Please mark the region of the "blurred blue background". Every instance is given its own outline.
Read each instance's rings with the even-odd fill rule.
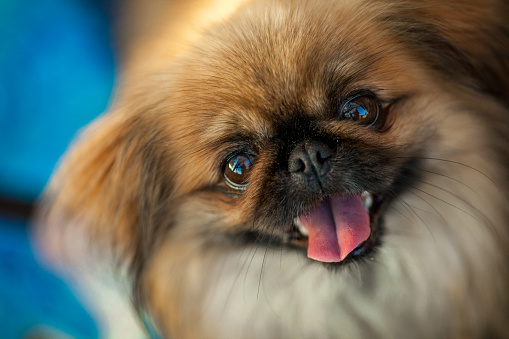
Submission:
[[[110,15],[113,11],[111,0],[0,0],[0,337],[8,339],[44,337],[42,329],[53,329],[46,337],[51,337],[57,333],[64,333],[73,338],[98,338],[98,330],[92,317],[79,303],[67,286],[55,276],[39,267],[30,246],[28,236],[28,217],[34,202],[41,192],[61,156],[77,131],[101,113],[107,108],[114,81],[115,71],[114,55],[111,45]]]

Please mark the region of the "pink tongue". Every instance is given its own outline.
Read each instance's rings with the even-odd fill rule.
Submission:
[[[309,236],[308,257],[315,260],[323,262],[340,262],[360,244],[368,238],[370,234],[369,216],[367,212],[364,208],[362,199],[360,195],[346,197],[336,196],[324,201],[313,210],[306,214],[299,217],[299,222],[308,230]]]

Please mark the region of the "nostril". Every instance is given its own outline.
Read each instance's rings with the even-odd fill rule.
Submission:
[[[288,161],[288,169],[290,173],[306,172],[310,165],[310,160],[303,147],[296,147],[291,153],[289,158]]]
[[[288,166],[289,172],[294,173],[302,173],[308,175],[316,175],[320,176],[328,172],[330,166],[329,165],[327,160],[332,157],[333,153],[331,149],[324,143],[312,141],[312,142],[307,141],[296,146],[290,154],[288,161],[289,161]]]
[[[303,161],[304,156],[297,156],[290,160],[289,167],[289,171],[292,172],[305,172],[306,168],[305,158]]]
[[[330,158],[332,156],[332,152],[329,147],[323,144],[318,147],[314,148],[314,155],[315,161],[319,164],[324,164],[326,160]]]

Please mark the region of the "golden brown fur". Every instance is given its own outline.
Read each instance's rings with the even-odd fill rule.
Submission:
[[[507,210],[509,136],[509,5],[503,1],[370,1],[366,0],[322,1],[250,1],[238,5],[227,1],[161,2],[156,19],[123,45],[126,57],[115,103],[110,112],[89,126],[69,152],[48,187],[40,219],[39,237],[47,256],[80,283],[82,275],[99,276],[116,269],[138,308],[148,312],[166,337],[177,338],[509,338],[509,216]],[[280,226],[318,200],[278,183],[281,149],[311,135],[323,138],[328,134],[345,141],[364,174],[358,185],[389,191],[395,181],[404,180],[383,213],[384,229],[379,246],[367,257],[332,268],[306,258],[305,251],[270,244],[285,231]],[[369,90],[383,101],[388,120],[380,133],[331,117],[335,103],[357,89]],[[245,192],[230,193],[223,183],[221,163],[232,150],[244,147],[256,148],[258,156]],[[346,182],[338,182],[333,193],[354,191]],[[253,229],[261,234],[254,242],[241,237]]]

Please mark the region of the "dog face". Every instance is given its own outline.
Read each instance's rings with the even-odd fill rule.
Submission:
[[[509,236],[505,208],[507,134],[507,67],[502,60],[507,51],[484,36],[498,32],[501,40],[509,41],[508,29],[497,19],[505,5],[479,6],[350,1],[317,3],[276,1],[247,4],[222,23],[211,26],[190,47],[151,73],[135,77],[137,89],[127,86],[114,111],[94,124],[70,153],[48,189],[46,224],[77,222],[86,236],[123,264],[127,264],[138,306],[147,309],[165,335],[179,337],[355,337],[456,336],[503,335],[509,274],[506,265]],[[481,58],[488,51],[497,57]]]

